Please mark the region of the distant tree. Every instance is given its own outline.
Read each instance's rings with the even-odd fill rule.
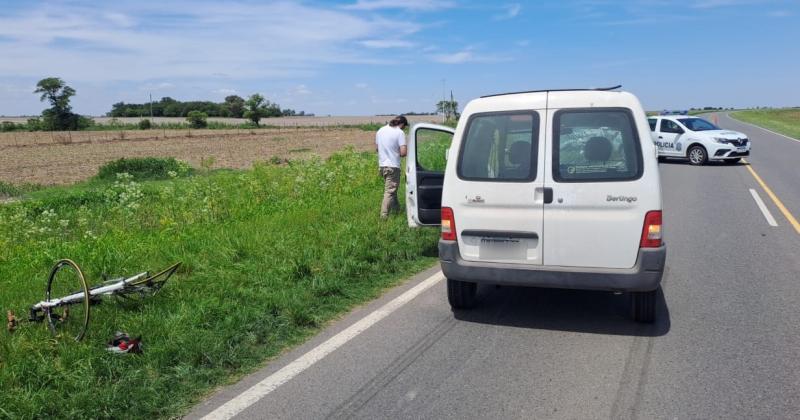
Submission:
[[[71,112],[70,98],[76,94],[76,91],[65,83],[61,78],[51,77],[40,80],[34,93],[41,94],[40,101],[47,101],[51,104],[51,108],[45,109],[42,113],[42,125],[45,130],[78,130],[80,125],[87,123],[81,120],[79,116]]]
[[[43,129],[41,120],[38,118],[31,118],[27,120],[26,126],[28,131],[40,131]]]
[[[458,103],[454,100],[452,90],[449,101],[445,100],[439,101],[436,106],[437,106],[437,112],[445,114],[445,120],[456,119],[459,117],[458,110]]]
[[[208,115],[201,111],[194,110],[189,112],[187,116],[187,120],[192,128],[203,128],[207,127],[207,119]]]
[[[3,121],[0,125],[0,132],[11,132],[17,130],[17,126],[18,125],[13,122],[7,121]]]
[[[228,95],[223,102],[217,103],[209,101],[194,101],[182,102],[169,97],[163,97],[160,101],[152,103],[152,116],[179,117],[186,117],[190,111],[200,111],[205,113],[210,117],[231,117],[242,118],[248,107],[245,99],[236,95]],[[107,115],[114,117],[141,117],[150,115],[150,103],[136,104],[119,102],[112,105],[112,109]],[[262,98],[260,110],[260,118],[285,115],[295,115],[295,111],[290,109],[282,110],[278,104],[272,103]]]
[[[269,102],[265,100],[263,96],[256,93],[257,94],[250,95],[245,103],[244,117],[250,120],[258,126],[261,119],[268,116],[269,110],[268,108]]]
[[[237,95],[230,95],[225,97],[224,106],[227,110],[230,116],[236,118],[242,118],[244,114],[245,108],[245,100]]]
[[[438,102],[436,106],[437,106],[437,112],[445,115],[445,119],[449,120],[457,116],[457,112],[458,106],[457,102],[452,100],[450,101],[443,100]]]
[[[147,130],[151,129],[152,125],[150,119],[142,119],[138,124],[138,128],[141,130]]]

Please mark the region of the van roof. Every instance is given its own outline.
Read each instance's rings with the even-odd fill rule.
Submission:
[[[481,96],[481,98],[484,98],[500,96],[522,94],[532,93],[549,92],[579,91],[610,91],[620,89],[623,85],[617,85],[612,87],[596,88],[584,88],[562,89],[551,89],[537,90],[523,91],[493,94]]]

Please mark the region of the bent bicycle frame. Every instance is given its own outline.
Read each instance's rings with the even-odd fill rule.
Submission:
[[[179,262],[153,275],[149,275],[149,272],[143,272],[127,278],[122,277],[106,281],[100,285],[88,288],[83,274],[79,266],[71,260],[65,259],[57,262],[52,269],[49,276],[44,300],[35,304],[30,308],[28,322],[39,322],[47,319],[49,328],[53,335],[58,335],[56,324],[67,320],[69,305],[84,304],[84,314],[83,325],[78,334],[74,337],[77,342],[83,338],[88,327],[89,319],[89,303],[99,302],[102,296],[116,296],[130,299],[132,295],[151,296],[157,293],[165,283],[177,270],[181,263]],[[55,297],[51,296],[52,285],[57,273],[64,267],[71,267],[76,271],[82,290],[62,297]],[[8,331],[13,332],[19,322],[11,311],[8,311]],[[64,307],[64,315],[53,314],[53,308]]]

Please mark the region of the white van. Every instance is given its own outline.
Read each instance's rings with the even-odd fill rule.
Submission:
[[[651,322],[655,319],[656,298],[664,268],[666,248],[661,239],[662,208],[661,191],[656,153],[645,114],[637,98],[629,93],[605,89],[536,91],[485,96],[468,103],[456,129],[430,124],[417,124],[411,130],[407,161],[407,207],[409,226],[441,226],[439,255],[448,290],[448,300],[454,310],[474,306],[477,283],[630,292],[632,315],[636,321]]]

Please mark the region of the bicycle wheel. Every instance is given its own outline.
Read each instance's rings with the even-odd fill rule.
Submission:
[[[55,306],[45,307],[43,311],[46,317],[49,329],[54,336],[68,336],[79,342],[84,336],[88,328],[90,309],[90,293],[84,275],[76,263],[68,259],[64,259],[57,262],[52,269],[49,277],[46,291],[45,302],[55,302],[61,300]]]

